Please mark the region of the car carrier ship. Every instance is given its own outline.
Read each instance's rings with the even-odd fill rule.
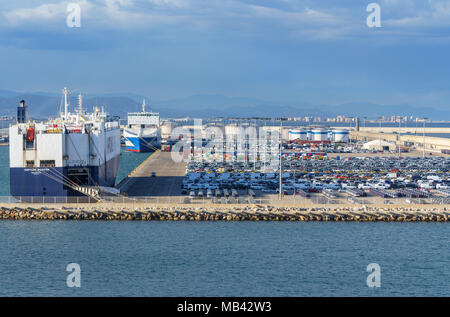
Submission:
[[[68,89],[64,87],[63,91],[64,105],[64,111],[60,111],[58,118],[39,123],[29,120],[27,114],[27,107],[23,99],[17,109],[17,122],[9,127],[10,145],[10,194],[20,200],[34,202],[46,197],[67,201],[72,197],[79,201],[80,197],[97,197],[99,192],[104,191],[118,193],[114,188],[120,155],[120,126],[118,120],[109,116],[97,106],[91,114],[83,111],[81,93],[78,98],[78,107],[73,114],[68,111],[70,95]]]
[[[151,152],[161,147],[160,117],[158,112],[147,112],[145,109],[146,105],[145,100],[143,100],[142,107],[142,112],[136,112],[128,113],[127,126],[124,131],[126,150],[137,152]]]

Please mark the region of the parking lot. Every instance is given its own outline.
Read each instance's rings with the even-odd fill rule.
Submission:
[[[314,151],[321,150],[326,152],[306,152],[299,155],[299,151],[283,151],[281,183],[282,183],[282,201],[303,204],[384,204],[409,203],[446,204],[450,203],[450,161],[444,156],[399,156],[395,153],[341,153],[329,152],[332,148],[308,149]],[[172,159],[170,153],[158,151],[150,157],[129,176],[121,190],[129,196],[150,197],[169,201],[195,203],[242,203],[275,202],[279,201],[280,177],[278,163],[272,166],[260,160],[237,161],[235,157],[222,160],[212,159],[208,156],[185,156],[186,162],[175,163]]]
[[[357,204],[406,202],[411,203],[449,203],[450,191],[450,161],[443,157],[415,157],[373,156],[353,154],[353,156],[340,158],[324,156],[299,157],[295,155],[284,154],[282,162],[282,186],[283,200],[304,203],[352,203]],[[186,173],[182,182],[183,189],[182,193],[192,199],[209,199],[224,202],[246,200],[250,197],[258,199],[279,200],[280,175],[278,171],[264,170],[263,162],[235,162],[199,161],[191,160],[186,167]]]

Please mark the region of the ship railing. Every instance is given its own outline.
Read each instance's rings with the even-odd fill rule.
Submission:
[[[285,196],[280,201],[276,195],[270,198],[260,197],[254,197],[247,195],[243,195],[236,197],[231,196],[227,197],[197,197],[193,198],[188,196],[164,197],[145,196],[133,197],[118,195],[120,196],[103,196],[100,201],[92,197],[84,196],[20,196],[16,197],[10,196],[0,196],[0,205],[6,206],[8,204],[18,205],[23,204],[65,204],[69,205],[86,203],[103,205],[107,204],[146,205],[163,205],[168,204],[196,206],[197,205],[263,205],[296,205],[300,206],[317,205],[349,204],[357,206],[371,205],[376,204],[382,205],[403,204],[415,204],[448,205],[450,202],[450,198],[435,199],[437,198],[427,199],[425,198],[407,201],[403,198],[393,199],[376,198],[372,199],[360,198],[352,198],[351,201],[343,197],[331,198],[320,195],[309,197],[303,197],[299,195],[292,197],[292,195]]]

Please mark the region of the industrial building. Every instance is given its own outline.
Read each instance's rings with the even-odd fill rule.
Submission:
[[[363,145],[362,148],[367,150],[378,151],[395,151],[396,149],[396,145],[393,143],[388,142],[383,140],[375,140],[368,142]]]

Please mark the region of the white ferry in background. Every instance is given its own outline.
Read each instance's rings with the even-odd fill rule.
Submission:
[[[95,106],[93,113],[85,113],[82,108],[82,98],[79,94],[79,105],[75,113],[69,113],[69,91],[64,87],[64,110],[58,118],[39,123],[28,120],[25,101],[21,101],[17,111],[17,122],[9,127],[10,144],[9,148],[10,160],[10,189],[11,195],[25,201],[37,201],[35,196],[44,197],[63,197],[82,196],[86,197],[92,188],[109,191],[116,192],[114,188],[120,155],[120,126],[118,120],[110,117],[102,110]]]
[[[142,112],[136,112],[128,113],[127,122],[127,126],[124,131],[126,150],[137,152],[150,152],[161,147],[160,117],[158,112],[146,112],[145,109],[146,105],[143,99]]]

